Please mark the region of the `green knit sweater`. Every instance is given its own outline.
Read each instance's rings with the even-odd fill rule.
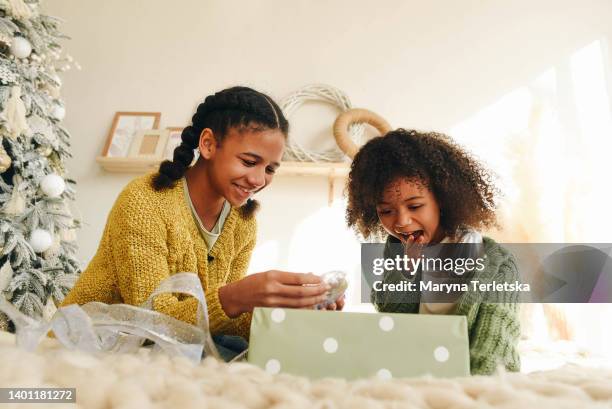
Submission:
[[[470,351],[470,366],[472,375],[485,375],[492,374],[500,364],[510,371],[520,371],[520,359],[517,349],[517,345],[520,335],[518,293],[495,293],[496,303],[487,302],[489,295],[471,291],[463,293],[459,298],[453,314],[466,316],[468,328]],[[499,282],[519,280],[519,275],[514,256],[503,247],[488,237],[484,237],[483,242],[485,255],[485,269],[472,279],[482,283],[495,281]],[[395,300],[390,303],[390,294],[383,292],[372,292],[372,301],[379,312],[402,313],[419,313],[419,302],[400,303]],[[385,274],[383,283],[396,283],[405,279],[401,273],[393,271]],[[385,248],[385,257],[392,257],[390,244],[397,242],[391,237],[387,242]]]

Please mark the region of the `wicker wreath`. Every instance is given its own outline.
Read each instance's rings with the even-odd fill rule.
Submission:
[[[358,123],[366,123],[374,127],[383,135],[392,129],[389,124],[384,118],[373,112],[365,109],[350,109],[339,115],[335,121],[333,128],[333,133],[337,143],[341,150],[348,156],[353,159],[360,147],[351,139],[347,133],[347,129],[353,124]]]
[[[307,101],[320,101],[335,105],[342,113],[352,108],[349,98],[343,92],[336,88],[328,85],[320,84],[312,84],[304,87],[291,94],[281,101],[281,107],[286,117],[290,118],[293,113],[302,105]],[[323,151],[317,151],[307,150],[295,140],[289,138],[284,159],[289,160],[305,162],[329,162],[345,160],[345,155],[341,150],[336,147]],[[344,137],[350,141],[360,140],[364,133],[365,128],[363,124],[352,124],[348,129],[348,133]]]

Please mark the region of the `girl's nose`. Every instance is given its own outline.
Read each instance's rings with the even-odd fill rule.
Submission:
[[[396,223],[395,227],[398,228],[402,228],[406,227],[411,224],[412,224],[412,221],[409,217],[405,223],[401,223],[401,222]]]
[[[412,220],[408,212],[403,211],[398,214],[398,216],[395,225],[396,228],[403,228],[411,224],[412,224]]]
[[[255,169],[247,175],[247,180],[250,185],[255,188],[259,189],[263,187],[265,185],[266,181],[265,174],[266,176],[265,169],[265,168],[261,169],[263,170]]]

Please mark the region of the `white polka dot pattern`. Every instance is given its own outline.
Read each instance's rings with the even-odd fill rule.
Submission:
[[[338,348],[338,343],[336,339],[332,338],[326,338],[323,343],[323,347],[326,352],[331,354],[336,352]]]
[[[438,346],[434,351],[434,357],[436,361],[440,362],[444,362],[448,361],[450,354],[447,348],[443,346]]]
[[[281,366],[279,361],[275,359],[271,359],[269,360],[268,360],[265,366],[265,369],[267,373],[272,374],[277,374],[280,372]]]
[[[381,330],[386,332],[391,331],[394,327],[394,321],[392,317],[388,316],[384,316],[379,319],[379,326]]]
[[[383,380],[387,380],[392,379],[392,373],[387,369],[383,368],[379,370],[376,375],[379,379]]]
[[[281,308],[274,308],[271,313],[271,317],[272,321],[276,323],[280,323],[284,321],[286,316],[285,310]]]

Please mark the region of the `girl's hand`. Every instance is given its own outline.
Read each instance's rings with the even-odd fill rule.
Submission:
[[[419,237],[419,241],[415,241],[413,237],[409,237],[408,239],[401,238],[400,241],[402,242],[404,249],[404,254],[411,258],[417,259],[422,255],[423,249],[425,245],[421,241],[422,237],[423,236]]]
[[[345,304],[345,295],[343,294],[342,296],[337,299],[334,303],[330,304],[325,308],[328,310],[338,310],[338,311],[342,310]]]
[[[326,299],[325,294],[330,288],[327,284],[323,283],[320,277],[313,274],[296,273],[272,270],[247,276],[242,279],[219,288],[219,298],[223,309],[230,318],[234,318],[245,312],[251,312],[254,307],[278,307],[301,308],[311,308]]]

